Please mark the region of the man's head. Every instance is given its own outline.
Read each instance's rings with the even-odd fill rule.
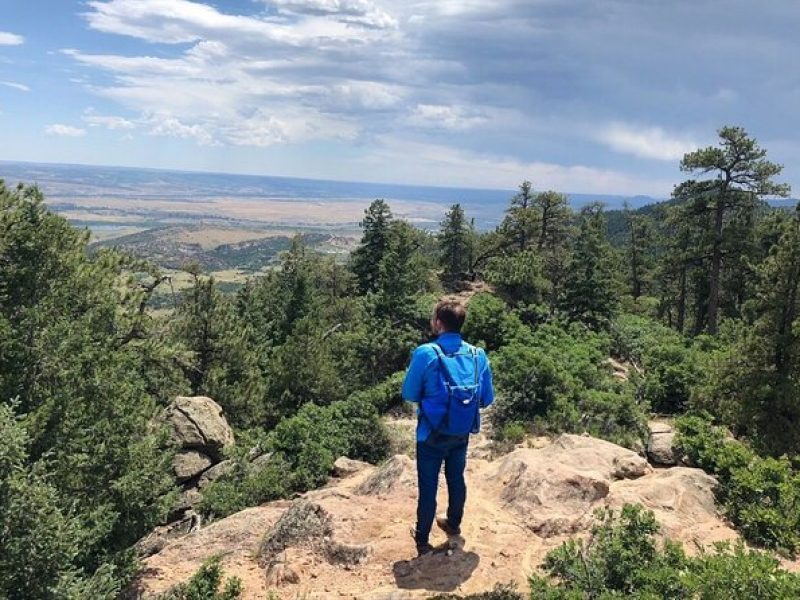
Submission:
[[[464,323],[466,315],[465,307],[457,301],[444,300],[437,303],[434,309],[431,321],[431,326],[435,334],[449,332],[460,333],[462,327]]]

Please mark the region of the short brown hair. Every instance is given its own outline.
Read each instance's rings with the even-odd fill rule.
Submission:
[[[434,311],[434,315],[443,325],[448,332],[460,332],[466,317],[466,308],[459,302],[451,300],[442,300],[436,304]]]

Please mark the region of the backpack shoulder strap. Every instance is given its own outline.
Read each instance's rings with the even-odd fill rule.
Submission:
[[[438,345],[440,344],[434,342],[431,345],[436,353],[441,372],[444,377],[446,381],[449,385],[456,385],[448,366],[445,361],[445,355],[443,349]]]

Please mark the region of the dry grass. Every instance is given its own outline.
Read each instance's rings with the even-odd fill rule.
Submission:
[[[93,214],[92,210],[109,209],[134,212],[146,215],[148,220],[159,220],[158,213],[200,218],[207,217],[240,219],[268,223],[281,223],[316,226],[352,224],[359,222],[363,216],[364,209],[371,203],[367,200],[285,201],[270,199],[208,198],[200,201],[178,200],[155,200],[108,198],[63,198],[51,198],[52,202],[68,201],[79,208],[61,214],[76,219],[121,222],[132,219],[142,220],[132,215]],[[444,209],[437,203],[393,200],[392,207],[394,215],[414,221],[440,221]]]
[[[231,228],[208,227],[192,231],[187,229],[176,237],[176,241],[187,243],[198,244],[205,250],[211,250],[223,245],[237,243],[287,235],[287,231],[252,230]]]

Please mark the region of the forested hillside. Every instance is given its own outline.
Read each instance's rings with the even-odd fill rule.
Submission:
[[[235,431],[234,469],[206,488],[200,509],[207,520],[322,485],[339,455],[376,463],[387,457],[391,436],[380,416],[400,408],[399,387],[411,348],[429,338],[428,322],[435,299],[485,282],[485,291],[471,297],[464,337],[489,351],[499,395],[489,423],[499,448],[531,434],[585,433],[642,451],[651,413],[678,418],[679,446],[687,460],[719,478],[718,504],[749,543],[790,557],[800,550],[800,428],[800,213],[771,209],[764,199],[790,193],[780,178],[781,170],[741,128],[722,128],[718,145],[686,154],[680,166],[688,179],[675,187],[673,200],[652,210],[627,212],[610,235],[604,208],[597,203],[573,213],[564,195],[522,183],[499,227],[483,234],[460,204],[452,205],[436,235],[394,218],[387,202],[377,199],[363,215],[361,243],[346,261],[314,252],[298,236],[281,258],[280,268],[251,279],[235,294],[224,293],[213,278],[192,267],[193,284],[179,294],[174,311],[153,313],[148,302],[167,279],[156,266],[107,248],[88,253],[88,235],[47,210],[36,187],[0,188],[0,599],[115,598],[138,570],[133,544],[170,516],[177,498],[172,462],[175,449],[156,417],[178,395],[204,395],[218,402]],[[725,573],[750,569],[751,580],[772,586],[763,598],[790,598],[799,588],[794,576],[776,572],[771,558],[738,550],[691,560],[673,547],[657,548],[652,538],[656,528],[645,512],[629,507],[619,521],[603,520],[594,547],[565,546],[545,562],[552,579],[533,579],[536,598],[699,597],[701,578],[724,589]],[[254,469],[247,456],[254,451],[269,457]],[[627,377],[615,376],[609,358],[627,367]],[[587,559],[596,567],[580,572]]]

